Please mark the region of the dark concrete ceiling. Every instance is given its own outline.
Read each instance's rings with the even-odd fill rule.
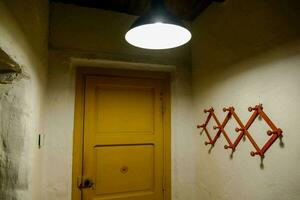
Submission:
[[[77,5],[79,6],[96,8],[108,10],[125,13],[133,15],[142,15],[149,6],[151,0],[49,0],[52,2],[58,2]],[[213,1],[218,2],[222,2],[225,0],[165,0],[166,5],[169,11],[182,19],[191,21],[193,20],[210,5]]]

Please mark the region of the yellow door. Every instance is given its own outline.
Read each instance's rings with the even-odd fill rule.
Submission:
[[[84,180],[88,180],[92,183],[86,188],[82,188],[82,200],[163,200],[164,160],[164,147],[162,107],[162,96],[163,80],[100,76],[87,76],[85,84],[84,122],[83,155],[82,173]]]

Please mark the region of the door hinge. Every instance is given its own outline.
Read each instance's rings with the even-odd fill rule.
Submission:
[[[163,103],[162,102],[161,109],[162,115],[166,114],[165,113],[165,107]]]
[[[162,115],[164,115],[165,111],[165,106],[163,97],[163,93],[161,91],[160,95],[161,107],[161,108]]]

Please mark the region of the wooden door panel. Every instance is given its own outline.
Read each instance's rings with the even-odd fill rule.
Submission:
[[[144,191],[153,192],[154,182],[154,147],[151,143],[147,145],[133,145],[111,146],[104,146],[96,148],[96,178],[95,193],[98,195],[106,195],[110,194],[113,195],[119,193],[134,193]]]
[[[125,87],[115,86],[106,87],[102,86],[103,87],[97,87],[96,94],[96,110],[102,111],[97,113],[96,119],[96,123],[97,127],[96,129],[98,133],[107,134],[121,133],[144,134],[153,134],[154,116],[154,99],[154,92],[152,88]]]

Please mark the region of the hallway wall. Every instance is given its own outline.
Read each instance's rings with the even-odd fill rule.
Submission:
[[[194,184],[193,179],[194,173],[193,166],[184,164],[190,161],[194,151],[191,147],[192,141],[191,89],[190,48],[189,46],[167,51],[155,51],[143,50],[133,47],[126,43],[124,36],[126,31],[135,18],[129,15],[96,9],[85,8],[57,3],[51,6],[50,33],[50,49],[46,120],[45,132],[46,136],[44,150],[45,154],[44,158],[43,179],[43,188],[44,200],[71,200],[72,160],[75,86],[75,74],[76,66],[110,67],[125,68],[132,68],[146,70],[172,71],[172,167],[172,190],[173,200],[182,200],[195,199],[191,190]]]
[[[213,4],[200,16],[193,22],[192,60],[194,113],[195,125],[204,121],[206,115],[202,112],[204,108],[214,107],[220,119],[224,119],[223,106],[234,106],[236,110],[244,123],[249,118],[250,114],[247,110],[248,106],[253,106],[259,103],[263,104],[264,110],[270,117],[284,132],[283,145],[277,140],[267,153],[262,165],[259,157],[252,157],[248,154],[254,149],[248,140],[241,142],[231,159],[230,151],[223,148],[226,142],[223,136],[209,153],[209,147],[204,145],[206,138],[205,134],[199,135],[199,131],[195,131],[194,144],[197,148],[195,160],[197,171],[196,175],[198,192],[197,199],[206,200],[216,199],[221,200],[298,200],[300,196],[300,172],[299,168],[300,162],[300,139],[298,126],[300,119],[299,111],[300,103],[300,14],[300,3],[296,0],[254,0],[250,1],[242,0],[227,0],[222,4]],[[268,128],[263,121],[257,120],[250,131],[261,146],[268,139],[266,132]],[[237,125],[230,120],[227,131],[232,133],[231,138],[237,135],[233,129]]]
[[[41,165],[40,152],[38,148],[38,134],[42,132],[42,120],[43,100],[46,86],[46,74],[48,63],[48,0],[30,0],[26,1],[18,0],[4,0],[0,2],[0,48],[15,60],[18,64],[22,66],[22,75],[11,84],[0,84],[0,200],[41,200],[40,185],[40,173]]]

